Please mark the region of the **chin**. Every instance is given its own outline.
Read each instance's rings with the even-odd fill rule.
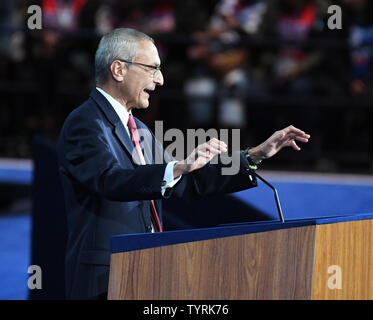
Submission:
[[[141,103],[140,107],[141,109],[145,109],[149,107],[149,101],[147,100],[145,101],[142,102],[144,103]]]

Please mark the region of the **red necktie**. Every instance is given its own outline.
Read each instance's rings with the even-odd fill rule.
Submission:
[[[146,164],[145,161],[143,154],[140,147],[138,130],[132,114],[129,114],[128,124],[128,128],[131,134],[132,141],[134,145],[140,160],[141,164],[144,165]],[[163,231],[162,227],[156,208],[153,200],[150,200],[151,214],[151,216],[152,222],[156,232],[161,232]]]

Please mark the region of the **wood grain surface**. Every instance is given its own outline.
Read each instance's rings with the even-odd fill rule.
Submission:
[[[186,243],[128,252],[112,254],[109,287],[109,299],[257,299],[311,299],[312,279],[315,237],[315,226],[308,226],[237,236]]]
[[[351,300],[360,299],[373,299],[373,220],[361,220],[348,222],[322,225],[318,225],[316,231],[316,249],[312,295],[312,299],[326,299],[330,300],[345,299]],[[336,288],[339,283],[341,285],[341,289]]]

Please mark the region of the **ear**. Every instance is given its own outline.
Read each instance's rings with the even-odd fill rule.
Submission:
[[[127,68],[126,65],[118,60],[114,60],[110,66],[111,74],[114,80],[118,82],[122,82],[124,79],[127,72]]]

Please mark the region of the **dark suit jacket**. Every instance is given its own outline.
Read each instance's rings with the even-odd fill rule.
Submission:
[[[126,130],[112,106],[98,90],[94,89],[91,93],[89,99],[71,113],[65,120],[58,143],[59,171],[64,191],[68,228],[68,240],[66,254],[66,297],[72,299],[89,299],[107,291],[110,260],[110,237],[116,234],[151,232],[151,224],[149,200],[154,198],[161,220],[162,216],[161,199],[161,184],[167,163],[171,158],[166,155],[162,164],[139,165],[138,158],[132,156],[134,147]],[[256,181],[242,156],[239,174],[231,176],[221,176],[221,165],[208,165],[182,177],[167,196],[200,197],[211,194],[234,192],[256,186]],[[154,163],[154,154],[163,148],[156,142],[152,133],[142,122],[135,118],[138,128],[146,130],[144,151],[146,163]]]

